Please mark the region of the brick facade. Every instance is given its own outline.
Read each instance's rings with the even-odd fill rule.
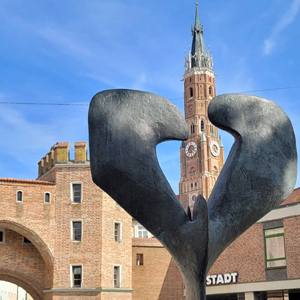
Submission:
[[[17,284],[25,289],[36,299],[72,299],[131,300],[132,288],[132,258],[132,218],[106,194],[92,182],[89,163],[86,159],[86,142],[75,143],[75,161],[69,160],[69,143],[60,143],[52,147],[50,151],[39,163],[39,180],[0,179],[0,230],[4,231],[5,242],[0,244],[0,280],[7,280]],[[81,287],[72,287],[73,281],[72,266],[82,266],[82,276]],[[80,241],[74,241],[72,237],[73,222],[81,222],[82,230]],[[114,287],[114,266],[118,266],[120,270],[120,287]],[[80,203],[76,202],[73,193],[74,183],[81,187],[81,196]],[[120,241],[115,242],[115,221],[120,225]],[[17,191],[22,191],[22,201],[17,200]],[[50,202],[45,203],[45,192],[50,194]],[[23,237],[27,238],[32,244],[23,244]]]
[[[133,238],[132,247],[132,265],[133,269],[132,276],[133,285],[134,289],[133,294],[133,299],[137,299],[150,300],[155,299],[159,300],[176,299],[184,300],[183,293],[183,281],[180,273],[176,265],[176,264],[167,251],[157,239],[153,238],[144,239],[142,238]],[[136,263],[137,254],[143,254],[143,264],[140,265]]]
[[[299,258],[300,236],[300,207],[299,198],[300,188],[297,188],[291,195],[279,208],[274,210],[251,227],[227,248],[219,257],[209,271],[208,275],[228,274],[237,273],[237,283],[207,285],[207,291],[208,295],[222,295],[223,299],[246,299],[252,295],[263,298],[253,298],[254,299],[274,299],[272,298],[264,298],[269,294],[276,293],[277,300],[300,299],[300,298],[292,298],[300,295],[300,267]],[[133,286],[134,290],[133,295],[133,300],[145,299],[150,300],[184,300],[184,284],[181,277],[180,272],[170,255],[154,237],[150,239],[133,239]],[[286,267],[270,269],[266,269],[264,235],[264,228],[277,227],[279,223],[283,225],[285,243]],[[136,265],[135,258],[137,253],[144,255],[144,266]],[[231,295],[232,298],[225,298],[231,291],[235,291],[236,298]],[[281,292],[285,294],[285,298],[278,296]],[[218,299],[217,297],[207,299]],[[271,291],[268,285],[271,284]],[[147,298],[141,298],[143,296]]]

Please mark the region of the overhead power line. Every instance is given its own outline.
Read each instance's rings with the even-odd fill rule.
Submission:
[[[290,87],[284,87],[274,88],[268,89],[254,90],[250,91],[236,92],[231,92],[234,93],[239,94],[250,93],[259,92],[266,91],[281,90],[292,89],[296,88],[300,88],[300,86],[294,86]],[[176,98],[174,99],[168,99],[171,100],[181,100],[184,98]]]
[[[0,104],[13,105],[35,105],[62,106],[89,106],[89,104],[81,103],[52,103],[30,102],[32,103],[24,102],[8,102],[2,101]],[[291,89],[300,88],[300,86],[293,86],[291,87],[283,87],[267,89],[256,90],[240,92],[234,92],[238,94],[250,93],[268,91],[280,90],[284,90]],[[168,99],[173,101],[178,100],[183,100],[183,98],[176,98],[172,99]]]
[[[51,105],[56,106],[54,105],[63,106],[87,106],[90,104],[84,104],[68,103],[34,103],[18,102],[0,102],[0,104],[5,104],[22,105]]]

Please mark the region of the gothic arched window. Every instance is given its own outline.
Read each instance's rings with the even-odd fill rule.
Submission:
[[[193,97],[193,88],[190,88],[190,97]]]
[[[19,202],[22,202],[23,200],[23,192],[21,191],[17,191],[17,199],[15,199]]]
[[[195,130],[195,127],[193,123],[191,126],[191,134],[194,134]]]
[[[201,121],[201,130],[202,132],[205,131],[205,124],[203,118]]]
[[[213,94],[212,93],[212,87],[209,87],[209,95]]]

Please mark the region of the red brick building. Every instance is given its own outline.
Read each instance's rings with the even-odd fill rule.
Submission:
[[[300,299],[300,262],[299,258],[300,240],[300,189],[298,187],[282,205],[268,214],[249,229],[228,247],[220,256],[210,270],[207,279],[207,300],[214,300],[288,300]],[[134,238],[132,243],[133,253],[132,257],[133,273],[133,299],[162,300],[184,300],[184,284],[179,271],[171,257],[159,242],[155,238],[145,239]],[[143,258],[143,264],[137,263],[138,256]]]
[[[86,157],[87,149],[85,142],[75,143],[75,160],[69,160],[69,143],[60,143],[52,147],[50,152],[39,162],[39,175],[37,180],[27,180],[0,178],[0,279],[14,283],[22,287],[31,294],[34,299],[83,299],[128,300],[132,299],[132,264],[131,260],[132,242],[132,219],[126,212],[92,182],[90,171],[89,162]]]

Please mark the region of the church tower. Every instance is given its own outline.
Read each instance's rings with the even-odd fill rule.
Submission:
[[[182,142],[180,152],[181,177],[179,185],[179,193],[180,201],[185,209],[188,205],[192,209],[196,197],[201,193],[207,200],[210,194],[220,172],[224,164],[224,148],[221,139],[218,135],[218,128],[211,124],[208,118],[208,106],[212,98],[216,96],[215,81],[215,74],[213,70],[213,60],[211,51],[206,52],[203,37],[203,24],[200,24],[198,13],[198,3],[196,3],[196,8],[195,23],[192,27],[192,37],[193,35],[192,48],[189,50],[188,57],[185,57],[185,72],[183,76],[184,86],[184,104],[185,116],[189,129],[189,138],[184,142]]]

